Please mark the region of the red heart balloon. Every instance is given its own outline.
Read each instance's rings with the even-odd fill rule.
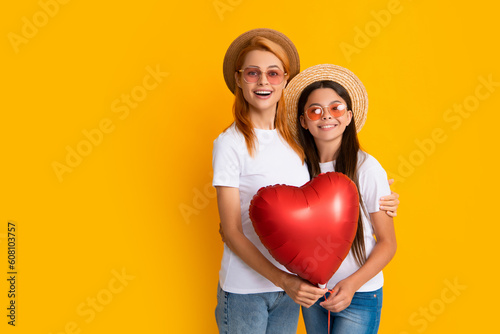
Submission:
[[[282,185],[274,185],[261,188],[254,196],[250,204],[249,213],[255,230],[261,241],[275,259],[290,271],[314,284],[326,284],[339,267],[349,252],[356,233],[359,210],[359,200],[356,186],[345,174],[333,172],[329,172],[318,176],[301,187]]]

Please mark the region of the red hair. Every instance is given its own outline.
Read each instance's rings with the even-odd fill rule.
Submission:
[[[244,136],[248,152],[250,156],[254,155],[256,148],[256,137],[253,124],[249,116],[249,107],[248,103],[244,98],[241,88],[236,85],[235,90],[235,99],[233,107],[234,122],[237,128]],[[290,63],[287,55],[283,48],[278,44],[264,37],[256,36],[251,41],[249,45],[241,51],[237,58],[235,71],[241,67],[247,54],[251,51],[258,50],[270,52],[276,56],[281,62],[286,73],[289,73],[290,67]],[[278,102],[274,124],[278,132],[287,144],[298,154],[302,161],[306,158],[301,146],[293,136],[288,126],[284,99],[283,94]]]

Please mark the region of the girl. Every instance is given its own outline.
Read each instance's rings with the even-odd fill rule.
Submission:
[[[216,188],[221,227],[224,232],[224,251],[219,275],[218,302],[216,309],[216,318],[220,333],[296,333],[300,305],[310,307],[326,292],[291,274],[272,258],[260,241],[253,228],[248,213],[250,200],[260,187],[278,183],[299,186],[310,180],[308,170],[304,163],[304,152],[295,140],[288,127],[282,94],[288,80],[299,72],[299,57],[293,44],[285,35],[270,29],[255,29],[241,35],[229,46],[224,61],[224,76],[229,89],[236,95],[233,109],[235,121],[214,141],[213,158],[213,184]],[[398,206],[390,206],[389,210],[394,211]]]
[[[360,149],[357,133],[363,125],[366,118],[368,103],[366,91],[359,79],[350,71],[339,66],[325,64],[314,66],[302,72],[291,81],[285,93],[285,101],[288,107],[289,118],[295,120],[294,129],[298,129],[298,136],[305,153],[311,178],[325,172],[334,171],[345,173],[356,185],[360,196],[360,212],[357,232],[350,252],[327,286],[332,291],[328,298],[322,297],[311,308],[303,308],[303,317],[308,333],[326,333],[330,322],[330,310],[332,319],[329,330],[333,333],[348,333],[352,334],[377,333],[381,315],[383,275],[381,270],[389,263],[396,251],[396,239],[392,218],[380,211],[377,203],[379,198],[390,193],[387,183],[387,175],[376,159]]]

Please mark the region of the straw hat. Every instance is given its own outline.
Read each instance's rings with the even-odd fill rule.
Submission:
[[[280,45],[284,50],[288,56],[290,63],[290,68],[288,80],[291,80],[300,70],[299,56],[295,46],[290,39],[280,32],[272,29],[262,28],[258,28],[245,32],[235,39],[229,47],[225,55],[223,65],[223,72],[225,81],[228,87],[234,95],[235,85],[235,79],[234,74],[236,70],[236,61],[239,54],[243,49],[249,45],[252,39],[257,36],[264,37]]]
[[[284,94],[287,115],[289,126],[293,134],[296,138],[298,137],[296,119],[297,121],[297,115],[298,101],[302,92],[306,87],[315,82],[328,80],[336,82],[346,89],[352,101],[352,110],[354,117],[357,133],[361,130],[367,118],[368,102],[368,96],[365,87],[355,74],[343,67],[331,64],[320,64],[306,69],[297,75],[294,79],[290,81],[285,89]]]

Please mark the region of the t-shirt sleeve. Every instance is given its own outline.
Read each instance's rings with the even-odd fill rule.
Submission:
[[[241,159],[237,149],[237,145],[234,139],[229,136],[223,134],[214,141],[213,150],[213,158],[212,162],[213,172],[214,172],[212,185],[215,186],[239,187],[239,179],[241,167]]]
[[[371,157],[363,163],[359,170],[358,182],[359,180],[360,190],[364,204],[364,205],[369,213],[380,211],[379,204],[380,198],[391,194],[390,188],[388,183],[387,174],[378,161]]]

